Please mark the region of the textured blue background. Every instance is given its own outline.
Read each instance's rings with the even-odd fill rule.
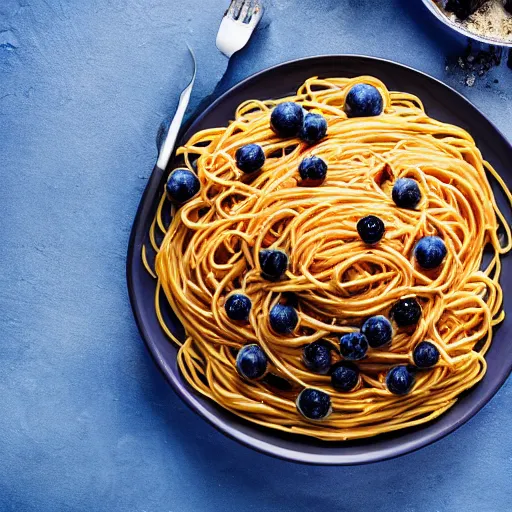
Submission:
[[[483,411],[456,433],[430,447],[396,460],[363,467],[343,468],[307,467],[271,459],[229,441],[186,408],[174,394],[149,358],[132,318],[125,285],[125,256],[132,219],[156,156],[153,137],[161,118],[172,109],[188,76],[185,40],[194,47],[199,57],[199,74],[193,104],[262,68],[296,57],[326,53],[360,53],[389,58],[426,71],[462,91],[512,139],[511,71],[503,66],[469,88],[461,84],[461,75],[445,70],[445,57],[461,51],[463,45],[442,32],[418,0],[267,0],[267,12],[250,46],[234,58],[229,69],[213,44],[225,1],[213,0],[0,0],[0,214],[0,475],[0,511],[118,511],[122,512],[257,511],[490,511],[510,510],[512,458],[512,387],[509,381]]]

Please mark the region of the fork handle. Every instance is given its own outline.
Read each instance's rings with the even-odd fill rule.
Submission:
[[[157,162],[157,166],[162,169],[166,168],[169,162],[172,153],[174,149],[177,137],[181,127],[182,123],[189,101],[191,93],[191,86],[182,93],[174,118],[173,118],[159,154]]]
[[[164,140],[163,133],[158,135],[158,139],[163,138],[163,143],[159,149],[159,153],[157,162],[157,166],[161,169],[166,169],[174,149],[184,116],[190,100],[192,90],[195,82],[197,67],[194,53],[191,47],[187,45],[194,65],[194,70],[193,75],[187,87],[181,93],[177,109],[166,134]]]

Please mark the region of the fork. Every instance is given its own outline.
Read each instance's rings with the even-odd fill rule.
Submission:
[[[229,58],[236,52],[243,48],[247,43],[260,20],[263,14],[263,8],[259,0],[232,0],[230,5],[223,18],[216,39],[216,46],[223,54]]]
[[[182,91],[177,109],[173,117],[164,119],[159,128],[156,138],[156,143],[158,151],[158,158],[144,191],[135,219],[131,235],[130,250],[139,254],[142,246],[147,237],[150,222],[153,216],[147,213],[155,209],[155,202],[160,191],[163,178],[174,151],[175,145],[191,95],[196,75],[196,60],[192,49],[187,44],[194,67],[192,77],[186,88]],[[263,14],[263,9],[259,0],[232,0],[230,5],[221,23],[217,37],[217,46],[220,51],[229,58],[232,54],[241,49],[246,45]],[[140,218],[147,219],[145,223],[140,223]]]
[[[263,8],[259,0],[232,0],[223,18],[217,35],[216,44],[218,49],[229,58],[246,45],[263,14]],[[196,61],[192,49],[187,45],[193,62],[194,68],[192,79],[181,95],[177,110],[172,120],[166,118],[160,126],[157,136],[157,147],[159,151],[158,161],[156,166],[161,172],[165,170],[175,147],[175,143],[189,102],[196,75]]]

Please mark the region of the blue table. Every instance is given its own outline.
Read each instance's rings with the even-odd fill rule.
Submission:
[[[0,0],[0,166],[3,183],[0,189],[1,227],[0,332],[0,510],[22,512],[82,511],[108,512],[287,511],[499,511],[510,510],[512,459],[512,387],[509,381],[485,409],[459,431],[432,446],[399,459],[364,467],[330,468],[300,466],[266,457],[225,438],[184,406],[157,371],[138,334],[129,305],[125,281],[125,257],[132,219],[155,159],[154,134],[162,117],[172,109],[188,76],[185,40],[195,48],[199,58],[199,75],[192,106],[260,69],[297,57],[328,53],[359,53],[388,58],[419,68],[462,91],[512,139],[512,72],[503,65],[469,87],[462,84],[461,74],[445,68],[445,58],[462,52],[464,44],[441,32],[418,0],[267,0],[266,14],[249,47],[234,57],[229,68],[213,44],[225,1],[204,0]]]

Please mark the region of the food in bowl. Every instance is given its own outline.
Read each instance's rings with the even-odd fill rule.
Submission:
[[[504,41],[505,42],[512,42],[512,0],[432,0],[450,21],[477,35]]]

